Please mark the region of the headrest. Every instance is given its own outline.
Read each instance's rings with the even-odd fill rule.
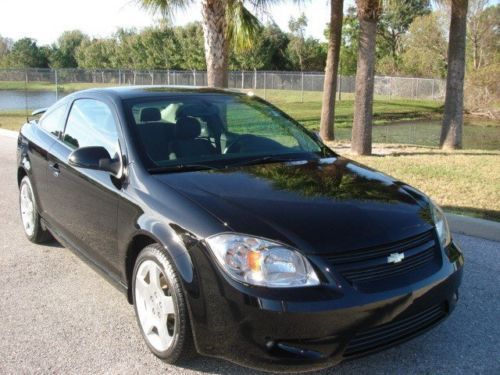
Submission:
[[[215,115],[218,113],[217,107],[213,105],[210,106],[205,104],[184,104],[178,108],[176,114],[176,118],[178,119],[189,116],[194,117],[205,117]]]
[[[141,122],[149,122],[160,121],[161,119],[161,113],[159,109],[151,107],[152,108],[144,108],[141,110],[140,119]]]
[[[200,135],[201,131],[201,126],[200,122],[196,119],[192,117],[182,117],[176,122],[175,129],[175,138],[180,139],[194,139]]]

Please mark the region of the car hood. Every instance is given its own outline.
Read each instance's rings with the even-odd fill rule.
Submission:
[[[431,229],[432,225],[426,197],[414,189],[381,173],[342,157],[335,157],[321,160],[265,164],[219,170],[201,171],[155,175],[155,177],[207,210],[223,222],[227,230],[277,240],[293,246],[308,254],[327,254],[367,248],[401,240]]]

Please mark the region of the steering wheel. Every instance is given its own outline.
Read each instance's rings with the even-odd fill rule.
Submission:
[[[243,143],[246,141],[254,140],[254,136],[253,135],[243,134],[245,135],[240,135],[235,138],[228,144],[224,150],[223,154],[233,153],[237,153],[241,151],[242,142]]]

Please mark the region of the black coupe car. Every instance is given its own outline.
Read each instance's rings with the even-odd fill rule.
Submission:
[[[150,351],[171,364],[184,361],[193,353],[223,358],[245,366],[272,371],[302,371],[323,368],[400,343],[427,330],[449,316],[457,302],[464,257],[452,238],[443,212],[427,196],[408,185],[336,154],[315,136],[277,108],[255,96],[220,90],[161,87],[124,87],[82,91],[67,96],[48,109],[39,120],[25,123],[18,138],[17,177],[20,189],[19,203],[24,230],[29,240],[38,243],[53,237],[88,261],[126,294],[129,302],[134,305],[140,330]]]

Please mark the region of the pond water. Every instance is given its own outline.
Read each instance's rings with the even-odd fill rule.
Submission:
[[[373,143],[408,144],[424,146],[438,146],[440,137],[442,121],[417,121],[415,122],[408,122],[385,125],[377,125],[373,127]],[[468,120],[464,125],[464,133],[463,137],[464,149],[500,150],[500,125],[491,121],[483,122],[472,122]],[[337,128],[335,131],[337,139],[342,140],[351,140],[351,128]]]
[[[376,143],[385,143],[408,144],[427,146],[438,146],[440,137],[441,121],[418,121],[414,122],[397,123],[388,125],[378,125],[373,127],[373,141]],[[41,108],[48,107],[56,101],[56,95],[55,91],[28,91],[27,96],[23,90],[0,90],[0,111],[5,110],[24,110],[26,106],[31,110]],[[477,123],[466,122],[464,128],[464,148],[469,149],[500,150],[500,126],[492,122]],[[351,128],[335,128],[337,140],[350,140],[351,136]],[[59,93],[59,99],[65,95]]]
[[[31,110],[41,108],[48,107],[56,101],[56,91],[29,91],[26,93],[22,90],[0,90],[0,110],[24,110],[26,107]],[[59,98],[65,96],[59,93]]]

